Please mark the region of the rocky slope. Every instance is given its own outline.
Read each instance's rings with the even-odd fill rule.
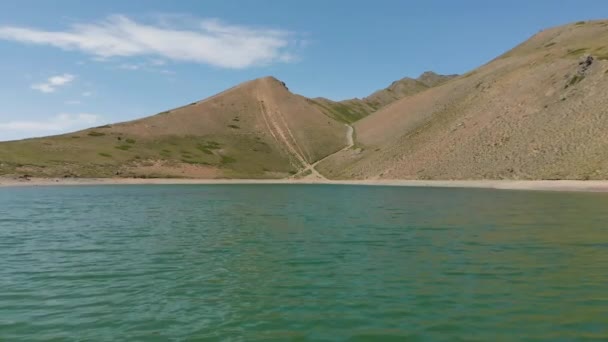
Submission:
[[[357,122],[355,126],[358,148],[332,156],[317,168],[333,178],[392,179],[608,179],[608,20],[576,23],[543,31],[502,56],[481,67],[442,85],[397,101]]]

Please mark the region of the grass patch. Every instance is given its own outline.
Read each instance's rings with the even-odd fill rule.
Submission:
[[[207,148],[212,149],[219,149],[221,147],[220,143],[214,141],[210,141],[206,143]]]
[[[237,129],[241,128],[239,126],[232,124],[227,126],[230,128]]]
[[[126,139],[126,143],[131,144],[135,144],[136,142],[136,140],[132,139]]]
[[[221,156],[220,164],[224,165],[229,164],[236,162],[236,159],[233,158],[228,156]]]
[[[115,146],[115,148],[121,150],[125,151],[129,150],[132,146],[128,145],[118,145],[120,146]]]
[[[159,152],[159,154],[163,157],[167,157],[165,158],[171,157],[172,153],[172,151],[165,149],[164,149]]]
[[[201,143],[196,146],[196,148],[206,154],[213,154],[213,150],[221,149],[220,148],[220,144],[214,141],[211,141],[207,142]]]
[[[103,157],[110,158],[113,156],[110,154],[101,152],[97,154],[101,156]]]
[[[113,127],[110,125],[104,125],[102,126],[95,127],[98,129],[102,129],[109,128]]]
[[[211,155],[212,154],[214,153],[210,150],[200,145],[199,144],[196,148],[203,152],[203,153]]]
[[[548,48],[557,44],[555,42],[551,42],[551,43],[546,44],[545,47]]]
[[[567,55],[572,56],[578,56],[582,55],[588,51],[590,49],[586,48],[578,48],[580,49],[568,50]]]
[[[72,139],[78,139],[81,137],[79,136],[71,136]]]
[[[107,135],[104,133],[94,131],[92,131],[88,133],[88,135],[94,137],[99,137]]]
[[[321,101],[309,100],[309,102],[316,106],[326,115],[338,121],[345,123],[351,123],[356,121],[370,114],[369,110],[362,104],[350,103],[331,102]],[[378,106],[370,103],[369,106]]]
[[[576,74],[571,78],[566,86],[566,88],[570,86],[576,85],[578,83],[582,81],[585,77],[584,75]]]
[[[575,25],[576,26],[580,26],[586,24],[586,21],[578,21],[580,22],[576,22]]]

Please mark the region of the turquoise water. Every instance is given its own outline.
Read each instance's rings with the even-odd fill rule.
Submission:
[[[187,185],[183,186],[98,186],[0,189],[0,341],[110,341],[225,340],[229,341],[284,340],[362,341],[563,340],[608,339],[608,194],[526,192],[460,189],[292,185]]]

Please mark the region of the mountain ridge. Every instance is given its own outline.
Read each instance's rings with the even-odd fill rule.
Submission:
[[[310,99],[310,101],[318,107],[329,116],[337,120],[347,123],[352,123],[359,120],[401,98],[406,97],[442,84],[459,75],[443,75],[437,74],[431,71],[426,71],[416,78],[405,77],[399,80],[393,82],[387,87],[376,91],[366,97],[361,99],[355,98],[339,101],[334,101],[326,98],[320,97]]]

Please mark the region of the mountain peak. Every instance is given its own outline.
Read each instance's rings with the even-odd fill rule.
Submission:
[[[437,86],[457,76],[458,75],[444,75],[438,74],[432,71],[426,71],[420,75],[416,80],[424,84],[428,87],[432,87]]]
[[[254,79],[253,82],[264,82],[280,84],[286,87],[285,82],[282,81],[275,77],[271,75],[267,75],[269,76],[265,76],[258,78]]]
[[[438,76],[440,75],[438,74],[433,71],[426,71],[422,73],[418,78],[419,79],[427,77],[431,77]]]

